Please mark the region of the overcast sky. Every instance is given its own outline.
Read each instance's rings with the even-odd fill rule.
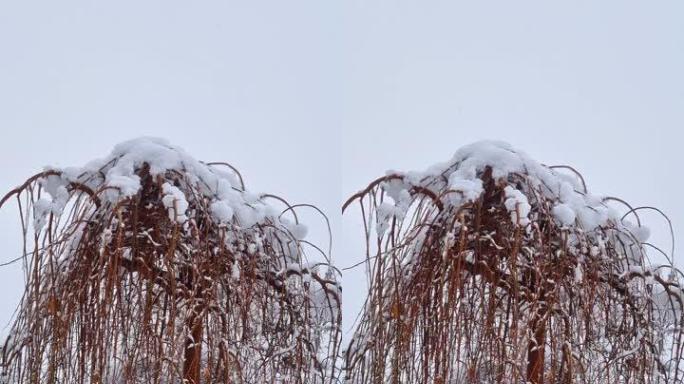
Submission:
[[[46,165],[79,165],[107,154],[114,144],[141,135],[162,136],[202,160],[230,162],[241,170],[250,190],[279,194],[293,202],[311,202],[324,209],[333,222],[335,262],[342,268],[362,259],[363,251],[359,212],[352,210],[341,219],[338,211],[344,198],[390,169],[411,170],[449,159],[458,147],[480,139],[504,139],[546,164],[570,164],[582,172],[593,193],[619,196],[636,205],[657,205],[670,215],[680,240],[684,234],[684,210],[681,203],[684,126],[684,5],[681,1],[619,1],[556,2],[302,1],[242,2],[132,1],[0,2],[0,190],[7,191]],[[23,290],[22,274],[17,266],[0,268],[0,324],[6,323]],[[0,209],[0,259],[9,260],[20,254],[19,224],[13,204]],[[362,268],[344,275],[345,324],[348,329],[365,295]],[[655,217],[650,217],[654,242],[669,248],[668,229]],[[327,242],[322,227],[313,215],[308,220],[314,241]]]

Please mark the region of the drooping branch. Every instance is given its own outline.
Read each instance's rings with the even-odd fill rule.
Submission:
[[[191,158],[181,150],[156,139],[143,139],[119,145],[109,157],[76,171],[49,170],[33,177],[7,196],[24,195],[30,204],[20,206],[22,217],[33,217],[25,242],[36,250],[28,256],[31,273],[9,337],[3,346],[2,373],[12,383],[56,382],[151,383],[187,382],[193,384],[222,382],[255,383],[270,382],[277,377],[291,382],[338,383],[340,334],[340,287],[334,268],[327,261],[309,262],[303,248],[301,223],[288,221],[274,207],[244,191],[244,185],[238,171],[235,177]]]
[[[395,174],[377,179],[346,202],[361,201],[365,229],[371,292],[345,357],[346,379],[352,384],[379,383],[528,382],[536,384],[557,383],[682,383],[683,295],[680,273],[673,265],[659,266],[650,262],[641,220],[634,225],[605,204],[611,202],[589,195],[584,179],[571,167],[578,181],[556,172],[557,167],[545,167],[505,144],[485,142],[463,148],[450,162],[423,173]],[[415,193],[419,188],[431,193]]]

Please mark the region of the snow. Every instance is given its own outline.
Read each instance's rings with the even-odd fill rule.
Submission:
[[[475,179],[465,179],[461,176],[455,173],[450,176],[449,183],[450,189],[459,192],[458,194],[452,194],[451,198],[451,202],[458,205],[476,200],[483,192],[483,185],[481,180],[477,178]]]
[[[450,161],[432,166],[423,172],[392,172],[391,175],[402,177],[382,185],[383,190],[395,200],[394,207],[405,213],[406,209],[406,198],[399,199],[400,205],[395,197],[407,194],[412,188],[417,186],[431,191],[442,200],[443,205],[457,208],[466,203],[477,199],[483,194],[483,182],[481,178],[485,169],[489,167],[495,180],[503,180],[509,185],[505,190],[505,206],[511,213],[511,220],[522,225],[528,224],[531,208],[529,200],[533,194],[540,193],[543,198],[553,202],[552,214],[559,226],[577,226],[588,232],[610,223],[620,223],[621,217],[616,211],[605,204],[602,198],[584,192],[582,183],[576,178],[541,164],[524,153],[503,142],[497,141],[481,141],[463,147],[457,151]],[[383,204],[378,209],[378,228],[384,230],[389,223],[383,222],[400,216],[397,211]],[[511,180],[525,179],[525,185],[513,187]]]
[[[126,175],[110,174],[108,176],[106,185],[113,188],[119,192],[122,197],[128,197],[132,196],[136,194],[140,188],[140,180],[139,176],[135,175]],[[108,196],[116,196],[110,191]],[[114,200],[115,198],[110,199]]]
[[[168,183],[164,183],[162,186],[162,190],[164,194],[162,201],[168,212],[170,220],[175,221],[180,224],[184,224],[187,220],[186,212],[189,205],[183,192],[176,187]]]
[[[82,167],[54,168],[47,168],[47,170],[60,172],[61,176],[49,176],[41,181],[41,186],[49,196],[46,201],[39,202],[34,213],[34,220],[37,227],[43,227],[48,212],[61,213],[69,198],[68,186],[72,183],[77,183],[91,189],[103,203],[114,205],[137,194],[141,188],[141,171],[144,165],[149,166],[149,173],[155,181],[159,175],[165,181],[162,185],[162,203],[167,210],[170,219],[180,224],[188,222],[188,210],[192,208],[189,191],[199,191],[207,200],[211,216],[216,222],[246,229],[259,224],[274,223],[291,233],[297,240],[306,237],[306,227],[300,224],[293,224],[279,217],[281,211],[264,202],[262,195],[244,190],[238,177],[224,168],[211,166],[197,160],[181,149],[160,138],[143,137],[117,144],[107,157],[92,161]]]
[[[379,236],[383,236],[386,231],[389,227],[391,225],[392,219],[397,218],[399,211],[398,207],[392,204],[388,203],[381,203],[377,208],[377,224],[376,231],[378,232]]]
[[[569,226],[575,223],[576,215],[575,211],[567,204],[559,203],[554,206],[552,210],[554,217],[558,222],[564,226]]]
[[[44,195],[36,201],[33,208],[34,229],[37,233],[43,228],[47,221],[50,214],[57,216],[61,215],[69,199],[69,193],[67,188],[68,182],[57,176],[52,175],[40,180],[40,184],[43,191]]]
[[[497,141],[483,141],[462,147],[456,153],[450,163],[459,163],[457,170],[453,173],[465,179],[473,179],[477,177],[477,173],[484,171],[486,166],[492,167],[493,175],[494,178],[501,178],[515,172],[520,172],[524,170],[526,165],[534,162],[525,155],[514,150],[508,143]]]
[[[234,215],[233,209],[224,201],[214,201],[210,206],[210,210],[212,214],[218,221],[222,223],[226,223],[230,222]]]
[[[583,273],[582,267],[580,263],[579,263],[575,266],[574,271],[574,282],[579,284],[580,283],[583,281],[584,274]]]
[[[504,190],[506,198],[504,205],[510,213],[513,224],[516,224],[524,226],[528,224],[529,220],[528,216],[530,212],[531,207],[527,198],[522,192],[510,186],[506,186]]]
[[[383,189],[388,197],[389,197],[394,201],[394,205],[398,207],[403,207],[407,208],[411,200],[411,196],[407,189],[409,187],[403,180],[397,179],[391,179],[393,180],[386,181],[382,183]]]
[[[234,263],[233,264],[231,270],[231,278],[234,280],[240,280],[241,272],[239,264],[236,262]]]
[[[33,209],[34,227],[35,231],[40,232],[46,223],[47,218],[50,213],[52,209],[53,204],[52,200],[44,197],[42,197],[34,203]]]

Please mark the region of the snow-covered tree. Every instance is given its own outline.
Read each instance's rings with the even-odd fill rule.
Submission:
[[[369,296],[346,353],[345,366],[347,381],[354,384],[377,383],[535,383],[683,383],[683,299],[681,273],[669,261],[660,266],[652,260],[658,250],[645,241],[649,234],[638,215],[651,207],[632,208],[618,198],[600,198],[589,194],[581,176],[570,167],[546,167],[502,142],[480,142],[460,149],[450,162],[434,166],[425,172],[391,173],[372,182],[367,188],[351,197],[342,210],[357,202],[364,218],[368,251]]]
[[[227,163],[202,163],[163,140],[146,138],[119,144],[109,156],[80,168],[48,169],[34,176],[0,200],[0,207],[14,196],[19,204],[27,254],[22,259],[26,275],[26,288],[9,335],[2,349],[2,379],[9,383],[338,383],[338,348],[340,340],[340,286],[337,272],[324,257],[323,262],[306,261],[305,249],[318,249],[304,239],[306,228],[298,219],[297,211],[316,208],[307,204],[289,206],[285,200],[272,195],[260,195],[246,192],[241,175]],[[270,203],[284,206],[276,210]]]

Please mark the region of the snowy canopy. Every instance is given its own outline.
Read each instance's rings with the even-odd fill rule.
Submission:
[[[50,197],[41,199],[35,208],[35,226],[38,231],[45,221],[45,216],[51,212],[57,214],[61,213],[69,197],[67,187],[73,183],[86,187],[105,203],[115,204],[138,193],[142,187],[139,172],[144,167],[148,167],[149,174],[154,177],[171,172],[182,174],[189,183],[196,185],[201,193],[210,200],[210,211],[214,220],[218,223],[231,223],[245,229],[269,220],[285,224],[294,236],[299,237],[306,233],[306,228],[301,224],[296,224],[279,217],[281,211],[264,202],[260,195],[251,193],[245,190],[239,175],[217,165],[210,165],[197,160],[178,147],[173,146],[163,139],[144,137],[117,144],[108,157],[92,161],[82,167],[56,168],[49,168],[45,171],[55,173],[44,178],[41,184]],[[167,182],[162,185],[164,195],[162,201],[168,212],[170,218],[183,225],[187,219],[188,197],[177,187]]]
[[[456,208],[478,199],[484,191],[482,177],[487,168],[491,169],[491,176],[496,180],[512,180],[516,182],[505,187],[505,206],[510,212],[512,221],[524,226],[529,224],[531,190],[540,192],[541,196],[554,202],[552,206],[552,215],[560,226],[576,226],[586,231],[590,231],[611,221],[615,223],[621,222],[621,214],[607,205],[603,198],[590,194],[579,177],[544,165],[506,143],[498,141],[481,141],[460,148],[450,161],[433,166],[422,172],[403,172],[389,171],[387,180],[381,186],[394,203],[380,208],[380,230],[388,224],[381,219],[402,218],[412,197],[409,192],[417,188],[431,192],[446,206]],[[636,228],[626,221],[623,225],[630,226],[630,231],[641,241],[648,239],[648,229],[644,227]]]

